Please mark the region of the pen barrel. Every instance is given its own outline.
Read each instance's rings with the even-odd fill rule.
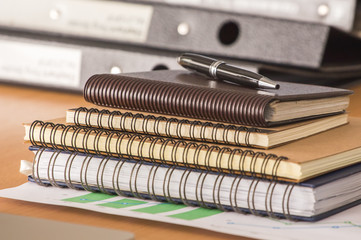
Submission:
[[[216,74],[217,78],[221,80],[232,82],[252,87],[258,87],[258,82],[262,77],[262,76],[256,73],[230,65],[226,64],[222,64],[218,66]]]
[[[186,53],[188,54],[182,54],[178,59],[178,63],[183,67],[187,69],[192,71],[196,71],[197,73],[201,73],[207,76],[210,76],[209,69],[212,63],[213,63],[217,60],[211,58],[202,56],[195,54],[190,54]]]

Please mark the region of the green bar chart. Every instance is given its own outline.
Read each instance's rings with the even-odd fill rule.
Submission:
[[[101,193],[90,193],[87,194],[71,198],[62,199],[63,201],[79,203],[94,203],[98,206],[117,209],[124,209],[132,207],[131,211],[135,212],[151,214],[162,214],[174,218],[185,220],[194,220],[203,218],[215,215],[221,213],[222,211],[216,209],[196,208],[191,208],[187,206],[182,204],[164,203],[157,203],[145,200],[141,200],[129,198],[125,198],[119,199],[119,197]]]

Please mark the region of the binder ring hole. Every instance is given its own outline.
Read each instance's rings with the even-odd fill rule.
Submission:
[[[169,68],[165,65],[161,64],[157,64],[159,65],[154,66],[152,70],[154,71],[159,70],[168,70]]]
[[[238,38],[240,33],[240,28],[238,24],[236,22],[232,21],[228,21],[228,22],[223,23],[218,33],[218,38],[220,42],[224,45],[230,45],[234,43]]]

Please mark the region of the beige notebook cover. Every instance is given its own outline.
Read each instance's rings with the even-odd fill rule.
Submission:
[[[258,148],[269,148],[318,133],[348,123],[348,114],[343,114],[311,120],[269,128],[254,127],[250,126],[225,123],[167,115],[151,114],[144,112],[125,110],[116,111],[113,109],[102,109],[81,107],[76,109],[68,109],[66,116],[66,123],[71,124],[106,129],[123,131],[176,138],[190,140],[233,145],[238,146],[246,146]]]
[[[190,167],[211,169],[217,171],[228,171],[238,173],[252,173],[264,177],[277,177],[293,181],[303,181],[312,177],[356,163],[361,162],[361,119],[351,117],[349,124],[269,150],[263,150],[244,147],[232,147],[225,145],[219,145],[166,138],[144,135],[109,131],[92,128],[85,128],[68,125],[36,121],[31,124],[25,124],[25,140],[30,141],[33,145],[58,148],[67,150],[123,157],[130,157],[135,159],[160,162]]]

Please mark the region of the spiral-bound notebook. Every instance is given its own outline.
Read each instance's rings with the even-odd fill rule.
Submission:
[[[275,90],[253,89],[219,81],[213,81],[207,78],[188,71],[176,70],[163,70],[150,72],[122,74],[115,75],[107,74],[95,75],[89,78],[84,89],[84,96],[86,100],[95,104],[110,107],[116,107],[126,109],[179,116],[255,126],[268,126],[281,124],[343,112],[348,107],[350,90],[327,87],[283,82],[278,82],[281,88]]]
[[[143,112],[138,112],[127,110],[116,111],[109,109],[101,109],[80,107],[75,109],[68,109],[66,116],[66,121],[68,124],[120,131],[132,132],[136,133],[190,140],[197,141],[217,143],[240,146],[246,146],[258,148],[269,148],[325,131],[344,124],[348,123],[348,115],[345,113],[327,117],[319,118],[281,126],[269,128],[254,127],[242,125],[237,125],[196,119],[177,117],[166,115],[151,114]]]
[[[34,121],[30,124],[25,124],[25,140],[30,142],[34,145],[80,152],[93,153],[102,155],[123,157],[152,162],[157,162],[202,169],[226,172],[249,174],[272,178],[278,177],[292,181],[302,181],[361,161],[361,119],[351,117],[349,124],[269,150],[262,150],[243,147],[233,147],[222,145],[173,139],[159,136],[154,136],[92,128],[81,127],[53,122]]]
[[[191,170],[186,168],[155,163],[148,163],[125,159],[62,151],[45,148],[29,147],[36,153],[33,163],[22,161],[21,172],[29,176],[29,180],[42,185],[52,185],[58,187],[66,187],[91,191],[100,191],[105,193],[144,198],[181,204],[215,208],[222,210],[244,213],[310,221],[318,220],[360,203],[361,197],[361,191],[358,187],[361,183],[361,164],[354,165],[316,178],[305,182],[297,184],[278,181],[272,181],[251,177],[229,174],[211,172],[204,170]]]

